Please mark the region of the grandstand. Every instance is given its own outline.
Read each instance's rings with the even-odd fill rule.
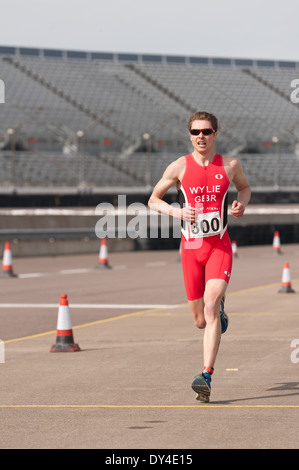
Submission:
[[[299,63],[279,61],[197,57],[102,53],[11,47],[0,47],[0,77],[5,83],[5,104],[0,105],[1,128],[0,133],[0,190],[2,194],[29,194],[46,193],[75,194],[81,192],[103,194],[122,192],[141,194],[148,194],[168,163],[189,150],[187,123],[190,114],[198,110],[208,110],[218,117],[220,124],[217,146],[218,153],[239,156],[254,192],[284,191],[297,193],[299,180],[298,126],[299,122],[299,107],[291,101],[291,83],[298,73]]]

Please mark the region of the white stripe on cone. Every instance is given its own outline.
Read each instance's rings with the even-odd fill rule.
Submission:
[[[57,330],[72,330],[71,318],[70,315],[69,307],[67,306],[61,306],[60,304],[59,308],[57,324]]]

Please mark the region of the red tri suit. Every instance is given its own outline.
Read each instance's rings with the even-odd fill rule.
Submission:
[[[181,207],[188,205],[196,208],[196,223],[182,221],[181,232],[181,256],[185,287],[188,300],[192,301],[203,297],[206,282],[211,279],[223,279],[228,283],[230,278],[232,266],[232,253],[231,242],[227,232],[227,194],[230,183],[223,165],[222,155],[216,154],[208,166],[203,166],[196,162],[192,154],[185,156],[186,162],[186,167],[179,191],[179,200]]]

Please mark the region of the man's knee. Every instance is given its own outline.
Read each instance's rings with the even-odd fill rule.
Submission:
[[[194,318],[194,320],[196,327],[200,329],[204,329],[206,326],[206,322],[204,318],[202,317],[196,317],[198,318]]]
[[[205,318],[206,322],[213,321],[219,317],[220,311],[220,306],[221,296],[220,298],[216,297],[214,297],[206,299],[205,304]]]
[[[189,302],[196,327],[201,329],[205,328],[206,324],[205,318],[204,315],[204,306],[203,299],[201,298],[194,301],[189,301]]]

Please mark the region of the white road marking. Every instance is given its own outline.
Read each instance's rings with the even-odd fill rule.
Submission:
[[[36,278],[43,277],[60,274],[63,275],[76,274],[80,274],[89,273],[94,271],[94,269],[82,268],[78,268],[76,269],[71,269],[61,270],[57,272],[39,273],[41,272],[31,273],[22,273],[17,275],[18,278],[21,279]],[[159,267],[167,265],[167,262],[159,261],[155,261],[157,262],[149,262],[144,264],[145,267]],[[125,265],[117,265],[112,267],[115,270],[124,270],[128,267]]]
[[[155,267],[164,266],[168,263],[161,261],[157,261],[155,262],[151,262],[145,263],[145,267]]]
[[[180,305],[155,304],[71,304],[70,302],[69,307],[74,308],[82,309],[80,308],[89,309],[173,309],[178,307]],[[50,303],[46,304],[47,303],[1,303],[0,308],[59,308],[59,303],[54,304]]]
[[[62,270],[58,272],[61,274],[79,274],[94,271],[90,269],[78,268],[80,269],[74,269]]]

